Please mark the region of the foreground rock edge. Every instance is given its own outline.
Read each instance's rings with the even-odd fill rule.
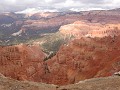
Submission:
[[[19,81],[9,78],[5,77],[2,75],[0,75],[0,90],[120,90],[120,78],[119,76],[115,76],[105,77],[89,79],[82,81],[79,82],[79,83],[62,86],[59,86],[51,84],[38,83],[34,82],[24,81]]]

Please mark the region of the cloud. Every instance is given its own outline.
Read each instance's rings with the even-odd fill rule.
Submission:
[[[34,8],[41,7],[43,9],[71,9],[82,10],[86,9],[84,10],[95,9],[106,9],[119,8],[120,4],[120,0],[0,0],[0,12],[9,11],[21,11],[28,8]]]
[[[80,2],[84,4],[99,4],[103,3],[103,5],[105,1],[106,3],[106,0],[74,0]]]

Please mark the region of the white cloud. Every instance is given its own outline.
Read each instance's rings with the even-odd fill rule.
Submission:
[[[8,1],[10,0],[5,0],[5,3],[10,4],[15,4],[16,2],[16,0],[12,0]],[[8,2],[10,3],[7,3]]]
[[[32,14],[40,12],[58,12],[57,9],[47,9],[35,8],[29,8],[25,9],[26,10],[15,12],[18,13],[31,13]]]
[[[52,2],[54,0],[45,0],[46,3]]]
[[[96,9],[94,10],[99,9],[105,9],[118,8],[120,5],[120,0],[0,0],[0,11],[17,11],[24,10],[28,8],[33,8],[42,7],[42,9],[47,9],[45,8],[49,9],[60,8],[58,9],[63,8],[61,9],[65,8],[70,9],[74,8],[75,11],[75,9],[77,10],[86,9],[84,10]]]
[[[63,5],[65,6],[63,7],[69,7],[76,6],[76,3],[75,5],[73,0],[66,0]]]
[[[77,12],[81,11],[85,11],[94,10],[105,10],[101,8],[73,8],[69,9],[69,10]]]

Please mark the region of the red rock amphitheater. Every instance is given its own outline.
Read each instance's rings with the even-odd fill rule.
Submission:
[[[120,69],[120,56],[119,58],[120,52],[120,46],[119,48],[120,42],[120,35],[119,37],[120,29],[120,24],[104,24],[104,25],[97,23],[90,23],[77,21],[77,22],[63,26],[60,28],[60,32],[64,35],[72,36],[72,35],[77,38],[71,41],[67,44],[66,45],[62,45],[56,55],[46,61],[44,61],[44,60],[46,56],[38,45],[18,45],[12,46],[0,47],[0,73],[1,73],[6,76],[9,77],[19,80],[27,80],[31,81],[48,83],[52,84],[63,85],[74,83],[76,83],[82,80],[99,77],[104,77],[113,75],[114,73],[119,71]],[[101,37],[99,38],[93,38],[95,37]],[[113,36],[115,37],[110,37]]]
[[[116,72],[120,70],[120,66],[119,61],[120,63],[120,56],[119,58],[120,52],[120,46],[119,48],[120,42],[119,37],[113,37],[115,38],[110,37],[106,37],[101,39],[93,38],[94,39],[89,38],[85,38],[77,39],[73,41],[67,45],[62,46],[56,55],[51,59],[46,62],[48,66],[49,72],[42,77],[44,77],[43,81],[45,82],[52,83],[56,84],[63,85],[71,83],[76,83],[80,81],[81,80],[83,80],[95,77],[104,77],[112,75]]]
[[[59,50],[54,57],[46,61],[44,61],[45,55],[38,46],[22,45],[10,46],[4,47],[0,47],[0,73],[1,73],[6,76],[9,77],[19,80],[27,80],[31,81],[48,83],[52,84],[63,85],[74,83],[76,83],[82,80],[99,77],[104,77],[113,75],[114,73],[119,71],[120,69],[120,56],[119,58],[120,52],[120,36],[113,37],[113,38],[109,36],[110,37],[98,38],[88,38],[74,39],[76,40],[70,42],[69,44],[61,46]]]
[[[100,37],[111,36],[115,36],[120,35],[120,24],[105,24],[95,23],[91,23],[78,21],[76,22],[75,22],[72,24],[70,24],[62,26],[61,27],[59,30],[62,34],[66,36],[71,36],[69,37],[73,36],[77,38],[84,37],[84,36],[89,37]]]

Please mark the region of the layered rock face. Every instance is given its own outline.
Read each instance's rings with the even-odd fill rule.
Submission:
[[[30,17],[25,15],[26,14],[18,14],[12,13],[14,14],[8,13],[2,13],[4,14],[0,14],[0,29],[1,27],[0,32],[0,45],[11,45],[21,43],[25,43],[27,41],[32,40],[38,38],[36,39],[43,37],[45,33],[46,34],[53,33],[58,31],[60,26],[63,25],[75,22],[77,20],[81,20],[79,19],[78,19],[79,13],[37,13],[31,16]]]
[[[52,30],[53,28],[51,27],[61,27],[59,26],[64,25],[72,23],[78,20],[83,20],[84,22],[84,20],[91,23],[91,22],[94,23],[102,23],[100,24],[109,23],[119,23],[120,21],[119,16],[120,18],[120,14],[119,10],[108,10],[106,11],[96,11],[80,12],[81,13],[77,12],[79,13],[75,12],[62,12],[64,13],[60,12],[62,13],[58,12],[55,12],[51,13],[53,12],[40,13],[36,13],[30,16],[29,19],[26,20],[23,25],[21,29],[25,28],[23,29],[28,30],[40,30],[44,29],[44,30],[52,28],[50,29]]]
[[[59,27],[62,25],[63,25],[75,22],[76,20],[80,20],[78,17],[79,14],[75,14],[67,15],[68,14],[61,15],[57,13],[50,13],[46,14],[45,12],[45,14],[41,13],[37,13],[37,14],[32,15],[34,16],[30,16],[35,18],[33,19],[29,19],[25,21],[24,22],[22,28],[21,26],[21,30],[23,30],[27,32],[31,32],[32,29],[33,33],[36,29],[37,31],[35,32],[40,32],[41,30],[42,33],[47,32],[53,32],[58,31]],[[23,33],[25,33],[24,31]],[[38,19],[35,19],[36,18]]]
[[[120,70],[120,57],[119,59],[120,51],[120,46],[119,48],[120,41],[119,37],[113,37],[115,38],[108,37],[100,39],[101,38],[85,38],[77,39],[73,41],[67,45],[62,46],[59,50],[57,54],[51,59],[46,61],[48,71],[43,75],[42,79],[43,82],[52,83],[60,85],[63,85],[72,83],[76,83],[80,81],[81,80],[83,80],[91,78],[104,77],[113,75],[116,72]]]
[[[107,36],[113,36],[111,37],[115,36],[120,35],[120,24],[103,24],[105,25],[98,23],[91,23],[85,22],[77,21],[72,24],[70,24],[62,26],[61,27],[59,30],[63,35],[67,36],[72,37],[72,36],[76,38],[86,37],[90,37],[94,38],[95,37],[99,37],[101,38]]]
[[[44,72],[43,66],[42,68],[43,64],[43,60],[45,56],[45,55],[41,50],[39,46],[22,45],[18,45],[14,46],[10,46],[2,47],[1,45],[0,50],[0,73],[1,73],[6,76],[9,77],[19,80],[26,80],[39,81],[40,76],[42,71]]]
[[[111,37],[109,36],[110,37],[98,38],[87,38],[85,37],[80,39],[76,39],[72,41],[65,45],[61,46],[59,50],[54,57],[46,61],[44,61],[45,55],[38,46],[22,45],[10,46],[4,47],[0,47],[0,73],[8,77],[11,77],[18,80],[26,80],[40,82],[53,84],[62,85],[70,84],[79,82],[79,81],[92,78],[103,77],[111,76],[112,75],[120,70],[120,56],[119,58],[120,52],[120,46],[119,48],[120,42],[120,36]]]

